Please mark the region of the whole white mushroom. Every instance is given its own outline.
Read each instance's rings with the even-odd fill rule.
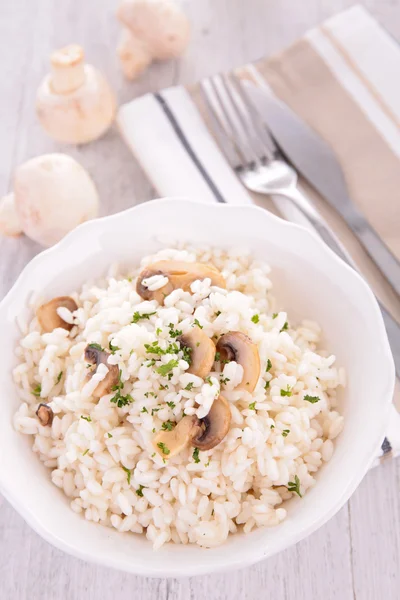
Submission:
[[[67,233],[81,223],[97,216],[98,212],[98,194],[93,181],[83,167],[71,157],[63,154],[54,153],[36,157],[19,166],[14,175],[14,191],[0,200],[0,233],[7,235],[16,235],[22,232],[35,241],[45,246],[50,246],[56,243]]]
[[[36,106],[37,116],[42,126],[51,137],[59,141],[74,144],[86,143],[100,137],[109,127],[114,120],[116,109],[116,99],[109,85],[101,73],[91,65],[85,63],[83,49],[77,45],[70,45],[54,52],[51,56],[51,73],[46,76],[37,90]]]
[[[190,33],[190,26],[187,18],[176,3],[172,0],[123,0],[117,11],[117,17],[124,26],[117,51],[124,74],[128,79],[133,79],[145,70],[151,62],[155,60],[160,61],[178,57],[183,53],[189,41]]]

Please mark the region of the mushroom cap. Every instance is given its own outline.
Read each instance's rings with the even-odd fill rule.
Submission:
[[[121,67],[125,77],[130,80],[132,80],[139,76],[148,67],[152,60],[152,57],[145,43],[131,34],[130,30],[124,27],[121,33],[117,48],[117,54],[120,60]]]
[[[136,291],[144,300],[157,300],[159,304],[163,304],[165,296],[169,295],[174,289],[181,289],[188,291],[192,283],[197,280],[203,280],[210,277],[212,285],[224,288],[226,287],[226,283],[223,277],[216,267],[212,265],[204,263],[191,263],[183,261],[166,260],[164,261],[159,261],[148,266],[139,274],[136,285]],[[143,285],[143,280],[155,275],[163,275],[168,277],[168,283],[160,289],[153,291],[150,290]]]
[[[63,320],[57,313],[57,309],[63,307],[67,308],[71,312],[77,311],[78,307],[75,301],[70,296],[62,296],[54,298],[45,304],[41,305],[36,311],[37,317],[42,328],[46,333],[50,332],[57,328],[62,328],[69,331],[72,329],[73,325]]]
[[[170,0],[124,0],[117,9],[117,18],[130,30],[132,35],[144,43],[154,60],[164,60],[180,56],[188,45],[190,34],[190,25],[187,18],[176,3]]]
[[[201,427],[199,419],[195,415],[191,416],[187,415],[180,420],[172,431],[159,431],[152,441],[156,450],[161,456],[171,458],[176,455],[189,445],[193,437],[201,431]],[[163,449],[168,450],[165,453]]]
[[[193,436],[190,443],[201,450],[210,450],[219,444],[225,437],[229,430],[231,419],[231,413],[229,404],[224,397],[220,395],[214,402],[207,416],[201,419],[202,426],[198,433]]]
[[[119,370],[118,365],[112,365],[108,364],[109,352],[105,350],[101,350],[94,345],[89,344],[85,349],[85,360],[89,363],[95,366],[94,371],[88,375],[93,376],[96,371],[99,364],[107,365],[108,371],[104,379],[99,382],[92,394],[95,398],[100,398],[105,395],[110,393],[119,381]]]
[[[116,110],[116,101],[115,96],[104,76],[94,67],[83,62],[83,50],[78,46],[72,45],[53,53],[51,59],[53,72],[45,77],[38,89],[36,100],[36,110],[39,121],[48,134],[53,138],[59,141],[73,144],[89,142],[101,136],[109,127],[115,118]]]
[[[21,226],[16,209],[14,199],[14,195],[15,194],[11,193],[0,199],[0,233],[7,236],[17,236],[22,234]]]
[[[54,414],[51,407],[44,403],[40,403],[36,411],[36,414],[42,426],[51,426],[53,421]]]
[[[253,392],[260,376],[260,360],[257,347],[247,335],[237,331],[232,331],[221,336],[217,343],[216,348],[220,354],[221,360],[234,361],[243,366],[243,375],[242,382],[235,388]]]
[[[211,371],[215,358],[215,353],[216,349],[214,343],[197,325],[187,333],[179,337],[178,340],[180,344],[191,349],[191,363],[187,372],[198,376],[204,379]]]
[[[15,207],[24,233],[32,239],[45,246],[50,246],[57,242],[67,233],[83,222],[97,216],[98,210],[98,195],[92,179],[79,163],[67,155],[55,153],[36,157],[18,167],[14,176],[14,195]]]

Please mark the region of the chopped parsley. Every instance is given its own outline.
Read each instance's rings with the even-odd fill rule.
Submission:
[[[276,319],[278,317],[278,313],[273,313],[272,318],[272,319]]]
[[[143,491],[141,491],[145,488],[144,487],[143,485],[138,485],[140,486],[136,489],[136,493],[139,497],[143,497]]]
[[[159,411],[161,407],[157,407],[153,408],[151,412],[152,416]]]
[[[259,316],[260,315],[256,314],[252,316],[251,321],[255,324],[259,323]]]
[[[267,361],[266,372],[269,372],[272,367],[272,364],[269,358]]]
[[[230,381],[230,379],[226,377],[224,378],[221,373],[220,380],[221,385],[225,385],[226,383]]]
[[[168,385],[164,385],[160,384],[159,390],[161,391],[164,390],[168,389]]]
[[[215,355],[215,360],[216,362],[220,361],[221,356],[220,353],[221,352],[216,352]]]
[[[160,448],[163,454],[168,455],[170,454],[170,450],[169,449],[163,442],[159,442],[157,445],[158,448]]]
[[[318,396],[305,395],[303,399],[308,402],[312,403],[313,404],[321,400],[320,399]]]
[[[300,481],[297,475],[295,475],[294,480],[294,482],[288,482],[288,487],[287,485],[288,491],[295,493],[301,498],[302,496],[300,489]]]
[[[198,320],[198,319],[195,318],[194,321],[194,325],[198,326],[201,329],[203,329],[203,327]]]
[[[56,382],[57,383],[59,383],[62,377],[63,373],[63,371],[60,371],[60,372],[57,377]]]
[[[142,407],[141,413],[148,413],[148,411],[146,407]]]
[[[176,424],[173,422],[169,420],[167,421],[162,423],[162,425],[161,429],[165,431],[172,431]]]
[[[270,429],[274,429],[275,427],[275,425],[271,424],[270,427]]]
[[[115,393],[114,397],[109,401],[117,404],[118,408],[121,408],[133,402],[134,402],[134,400],[130,394],[122,395],[121,394],[119,389],[116,394]]]
[[[111,352],[111,354],[115,354],[116,351],[120,350],[120,348],[116,346],[113,345],[111,341],[109,341],[109,348]]]
[[[270,386],[270,381],[266,381],[265,384],[264,389],[267,390]]]
[[[192,348],[191,348],[187,346],[183,346],[181,349],[183,353],[183,358],[190,366],[192,361],[191,356]]]
[[[216,310],[215,315],[217,318],[220,314],[221,316],[221,311],[217,311]]]
[[[89,422],[93,421],[92,420],[90,416],[86,416],[82,415],[81,416],[80,418]]]
[[[107,434],[108,438],[112,438],[113,437],[111,433],[108,432]]]
[[[152,360],[149,360],[145,366],[149,368],[155,365],[156,361],[155,359],[150,359]]]
[[[125,471],[127,475],[127,479],[128,485],[130,485],[131,479],[131,470],[130,470],[124,466],[122,465],[121,465],[123,470]]]
[[[157,397],[155,393],[153,392],[147,392],[143,395],[147,398],[151,396],[151,397],[155,397],[155,398]]]
[[[156,311],[155,311],[151,313],[143,313],[135,312],[133,315],[131,323],[138,323],[139,320],[144,319],[150,319],[150,316],[152,316],[156,314]]]
[[[255,401],[251,403],[250,403],[248,407],[251,410],[256,410],[256,406],[255,408],[256,403]]]
[[[171,371],[179,364],[179,361],[175,359],[171,359],[168,363],[162,365],[156,369],[157,373],[165,377]]]
[[[166,403],[171,410],[175,408],[176,405],[175,404],[173,401],[168,401],[170,402],[166,402]]]
[[[285,396],[291,396],[292,394],[292,390],[288,384],[286,390],[282,389],[280,390],[280,394],[282,397]]]
[[[280,331],[280,332],[287,331],[289,326],[287,321],[286,321]]]
[[[41,384],[38,384],[31,392],[34,396],[39,397],[40,397],[41,391]]]
[[[91,343],[87,346],[90,348],[100,351],[104,351],[104,349],[100,344],[96,343]]]
[[[174,326],[171,322],[169,325],[170,331],[169,329],[169,334],[171,338],[176,338],[182,335],[182,330],[174,329]]]
[[[87,449],[83,452],[83,456],[84,456],[89,452],[89,448]]]
[[[285,437],[290,433],[290,430],[286,429],[282,431],[282,436]]]
[[[213,383],[210,376],[209,375],[206,379],[205,377],[205,381],[210,385],[213,385]]]
[[[188,391],[191,391],[194,385],[194,383],[193,382],[189,382],[185,388],[184,389]]]
[[[199,448],[195,447],[197,448],[194,448],[192,456],[194,461],[196,464],[200,463],[199,452]]]
[[[162,333],[162,329],[161,328],[157,328],[156,330],[156,334],[157,336],[161,334]]]

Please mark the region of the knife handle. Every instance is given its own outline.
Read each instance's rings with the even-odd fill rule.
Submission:
[[[346,222],[365,249],[370,257],[384,275],[396,293],[400,296],[400,262],[387,246],[377,233],[354,205],[349,202],[340,207],[340,213]]]
[[[310,203],[304,194],[296,187],[291,187],[274,193],[274,195],[281,195],[293,202],[294,204],[310,222],[323,240],[341,259],[358,272],[358,269],[350,254],[324,220]],[[388,338],[393,356],[397,376],[400,380],[400,326],[381,303],[377,299],[384,321]]]

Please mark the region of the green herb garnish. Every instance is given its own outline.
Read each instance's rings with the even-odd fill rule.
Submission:
[[[111,433],[108,432],[107,434],[108,438],[112,438],[113,437]]]
[[[278,317],[278,313],[273,313],[272,318],[275,319]]]
[[[286,390],[281,389],[280,391],[280,395],[283,397],[284,396],[291,396],[292,394],[292,390],[288,384]]]
[[[131,470],[130,470],[124,466],[122,465],[121,465],[123,470],[125,471],[127,475],[127,479],[128,485],[130,485],[131,479]]]
[[[203,327],[200,323],[196,317],[194,320],[194,325],[198,326],[201,329],[203,329]]]
[[[38,384],[31,392],[34,396],[39,397],[40,397],[41,391],[41,384]]]
[[[318,396],[305,395],[303,399],[308,402],[312,403],[313,404],[321,400],[320,399]]]
[[[56,381],[57,385],[59,383],[62,377],[63,373],[63,371],[61,371],[58,375]]]
[[[251,403],[250,403],[248,407],[251,410],[256,410],[256,403],[255,401]]]
[[[221,385],[225,385],[226,383],[230,381],[230,379],[226,377],[224,378],[221,373],[220,379],[220,383]]]
[[[191,382],[189,383],[188,383],[186,387],[184,389],[188,391],[191,391],[194,385],[194,384],[195,383]]]
[[[155,311],[151,313],[146,313],[140,314],[142,313],[136,312],[134,313],[132,319],[131,323],[138,323],[139,320],[144,319],[150,319],[150,316],[152,316],[156,314],[156,311]]]
[[[259,316],[260,315],[256,314],[252,316],[251,321],[255,324],[257,324],[259,321]]]
[[[192,456],[194,461],[196,464],[200,463],[199,452],[199,448],[195,447],[197,448],[194,448]]]
[[[209,375],[206,379],[205,377],[205,380],[210,386],[214,384],[213,383],[210,376]]]
[[[192,361],[191,356],[192,348],[191,348],[187,346],[183,346],[181,349],[183,353],[183,358],[190,366]]]
[[[153,417],[155,413],[156,414],[161,408],[162,407],[154,407],[151,412],[151,413]]]
[[[217,311],[216,313],[215,311],[215,315],[217,318],[220,314],[221,316],[221,311]]]
[[[104,351],[104,349],[100,344],[96,343],[91,343],[87,346],[90,348],[100,351]]]
[[[159,375],[165,376],[176,367],[178,366],[179,362],[179,361],[175,359],[171,359],[168,363],[162,365],[156,369],[156,371]]]
[[[157,445],[158,449],[159,447],[163,453],[163,454],[168,455],[170,454],[170,450],[169,449],[163,442],[159,442]]]
[[[83,456],[84,456],[89,452],[89,448],[87,449],[83,452]]]
[[[287,321],[286,321],[280,331],[280,332],[287,331],[289,326]]]
[[[141,413],[148,413],[148,411],[146,407],[142,407]]]
[[[267,361],[266,372],[269,372],[272,367],[272,364],[269,358]]]
[[[139,497],[143,497],[143,491],[141,491],[145,488],[144,487],[143,485],[139,485],[138,489],[136,489],[136,493]]]
[[[169,420],[167,421],[162,423],[162,425],[161,429],[165,431],[172,431],[176,424],[176,423],[173,422]]]
[[[297,475],[295,475],[294,480],[294,482],[288,482],[288,487],[287,485],[288,491],[295,493],[296,493],[301,499],[302,495],[300,491],[300,481]]]
[[[159,389],[161,391],[168,389],[168,385],[164,385],[160,384]]]
[[[290,433],[290,430],[286,429],[282,431],[282,436],[285,437]]]
[[[116,351],[120,350],[120,348],[116,346],[113,345],[111,341],[109,341],[109,348],[111,352],[111,354],[115,354]]]
[[[174,325],[171,323],[170,322],[169,327],[170,331],[169,332],[170,337],[175,338],[180,337],[178,336],[182,335],[182,330],[174,329]]]
[[[220,352],[216,352],[215,355],[215,362],[219,362],[221,357]]]
[[[90,416],[84,416],[82,414],[80,418],[89,422],[93,421],[92,420]]]
[[[171,410],[175,408],[176,404],[172,401],[168,401],[170,402],[166,402],[166,403]]]

